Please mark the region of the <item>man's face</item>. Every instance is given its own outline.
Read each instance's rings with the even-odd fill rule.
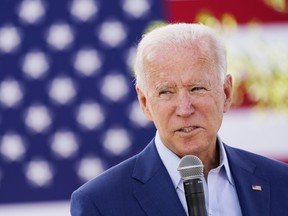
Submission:
[[[153,58],[144,61],[145,65],[144,68],[146,72],[146,91],[144,92],[137,87],[136,88],[141,107],[149,120],[153,121],[160,135],[162,142],[172,151],[177,155],[181,157],[188,154],[203,155],[212,155],[215,149],[216,137],[222,121],[223,113],[227,111],[230,107],[232,86],[230,76],[226,77],[224,85],[220,82],[218,73],[212,65],[210,56],[201,56],[194,52],[187,52],[187,50],[178,50],[177,54],[168,50],[165,52],[158,52]]]

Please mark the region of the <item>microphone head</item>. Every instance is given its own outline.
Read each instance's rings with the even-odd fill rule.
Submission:
[[[191,179],[200,178],[204,176],[203,171],[204,171],[204,167],[202,162],[197,156],[191,155],[186,155],[181,159],[177,170],[178,170],[181,177],[184,181],[187,180]]]

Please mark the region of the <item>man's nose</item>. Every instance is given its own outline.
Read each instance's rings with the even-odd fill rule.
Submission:
[[[192,99],[190,94],[188,93],[182,93],[178,95],[178,99],[176,103],[176,113],[178,116],[185,117],[189,117],[194,111],[194,109]]]

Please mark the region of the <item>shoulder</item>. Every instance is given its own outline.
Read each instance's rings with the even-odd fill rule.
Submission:
[[[264,175],[280,175],[287,176],[288,179],[288,164],[282,162],[274,159],[270,158],[257,154],[251,152],[225,145],[225,148],[227,152],[228,156],[233,163],[241,165],[244,164],[248,164],[252,165],[256,167],[257,172],[261,172]]]
[[[117,209],[121,209],[123,204],[124,199],[127,203],[131,203],[132,197],[132,193],[131,182],[132,180],[131,175],[135,161],[136,157],[135,156],[107,170],[100,175],[91,180],[84,184],[72,193],[70,206],[72,215],[102,215],[105,211],[105,215],[115,215],[110,207],[112,205]]]
[[[109,206],[112,204],[114,205],[115,209],[121,209],[124,201],[127,203],[131,203],[133,199],[132,188],[133,183],[132,182],[131,174],[133,171],[133,165],[135,162],[136,157],[135,156],[107,170],[100,175],[89,181],[80,187],[72,193],[71,200],[71,211],[72,215],[100,215],[100,212],[112,211]],[[106,215],[112,214],[111,212]],[[95,214],[98,212],[99,214]]]
[[[160,161],[154,156],[158,153],[152,141],[145,149],[138,154],[130,158],[107,170],[100,175],[89,181],[73,192],[71,199],[71,212],[75,212],[72,215],[96,215],[121,215],[128,215],[132,212],[137,212],[137,215],[141,215],[142,211],[137,200],[135,197],[135,191],[136,191],[143,187],[143,181],[153,175],[157,169],[157,163],[154,161]],[[111,208],[112,204],[114,208]],[[81,211],[81,214],[77,213]],[[97,211],[100,214],[96,214]]]
[[[103,192],[114,189],[113,193],[120,192],[118,191],[126,188],[124,187],[131,187],[133,181],[135,181],[135,177],[139,172],[141,173],[146,172],[151,169],[151,164],[155,166],[155,160],[156,148],[152,140],[141,152],[108,169],[98,176],[81,186],[77,191],[84,191],[88,193]]]
[[[137,156],[134,156],[108,169],[98,176],[84,184],[74,192],[78,193],[76,192],[78,191],[87,195],[85,196],[89,196],[94,194],[105,193],[113,189],[118,191],[120,186],[123,188],[124,185],[128,184],[129,180],[131,177],[133,170],[135,162]]]

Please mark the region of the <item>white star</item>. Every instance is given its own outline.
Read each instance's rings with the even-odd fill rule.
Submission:
[[[87,102],[82,104],[81,104],[78,109],[77,116],[77,122],[82,126],[87,129],[91,130],[96,128],[100,126],[103,122],[104,121],[104,117],[102,109],[97,103]]]
[[[92,75],[97,72],[97,71],[101,66],[101,61],[98,53],[96,50],[90,49],[86,48],[88,49],[83,49],[77,52],[74,62],[74,67],[77,71],[86,76],[88,76]]]
[[[49,89],[49,94],[50,98],[54,100],[56,103],[61,104],[61,105],[66,104],[72,100],[75,97],[76,93],[75,86],[73,82],[74,81],[67,77],[62,76],[64,77],[59,77],[54,79],[51,83]]]
[[[117,74],[113,75],[108,75],[104,78],[103,83],[101,89],[101,93],[107,97],[109,99],[115,102],[121,100],[129,91],[128,84],[124,76],[120,74]]]
[[[116,155],[118,155],[122,154],[131,146],[131,142],[129,138],[128,132],[124,129],[110,129],[106,132],[105,137],[103,143],[104,148],[106,149],[110,152]]]
[[[44,9],[43,1],[39,0],[24,0],[20,6],[19,9],[19,16],[24,22],[32,24],[35,23],[39,22],[40,20],[43,16],[45,12],[45,7]]]
[[[23,89],[17,81],[10,79],[8,79],[3,81],[0,84],[0,103],[7,107],[14,107],[18,105],[22,99],[23,97]]]
[[[50,45],[57,50],[63,50],[67,48],[73,42],[74,38],[74,36],[71,27],[67,24],[61,23],[57,23],[59,24],[55,24],[50,27],[47,36],[47,41],[49,45]]]
[[[148,13],[150,9],[150,3],[146,0],[124,0],[122,6],[123,10],[130,15],[135,18],[139,18],[142,17]]]
[[[0,28],[0,52],[5,52],[7,53],[15,51],[16,49],[19,45],[21,41],[19,30],[16,27],[12,26],[7,26]]]
[[[13,133],[9,133],[5,135],[4,135],[0,141],[0,151],[3,156],[9,161],[18,161],[22,159],[26,151],[22,138],[18,135]]]
[[[47,161],[40,159],[34,159],[28,163],[25,170],[26,172],[26,177],[32,185],[40,187],[48,186],[52,181],[53,179],[53,172],[52,168],[48,163]]]
[[[26,114],[25,119],[25,124],[35,132],[36,132],[38,133],[43,132],[48,129],[48,128],[51,124],[51,118],[50,114],[48,110],[45,106],[41,105],[34,105],[30,107],[29,107]]]
[[[28,53],[27,53],[23,61],[22,69],[27,76],[34,79],[38,79],[44,77],[46,74],[49,67],[48,63],[48,59],[45,53],[38,51],[32,51]]]
[[[149,121],[148,120],[141,109],[138,101],[134,101],[131,105],[129,111],[128,110],[129,115],[129,119],[135,124],[135,126],[145,127],[152,123]]]
[[[90,19],[98,12],[98,8],[96,2],[92,0],[74,0],[71,6],[70,13],[76,18],[84,22],[89,20]]]
[[[87,156],[80,160],[79,164],[77,166],[77,173],[80,178],[85,182],[90,180],[100,174],[104,171],[104,167],[102,161],[98,158],[90,156]]]
[[[126,29],[122,23],[118,21],[105,21],[101,26],[98,33],[97,31],[97,33],[99,36],[99,38],[102,42],[110,47],[116,47],[120,45],[126,38],[127,36]]]
[[[60,132],[56,132],[52,138],[51,144],[51,148],[54,153],[58,156],[62,157],[63,158],[68,158],[72,156],[76,153],[78,149],[78,145],[77,140],[74,134],[74,133],[67,131],[58,131]]]

